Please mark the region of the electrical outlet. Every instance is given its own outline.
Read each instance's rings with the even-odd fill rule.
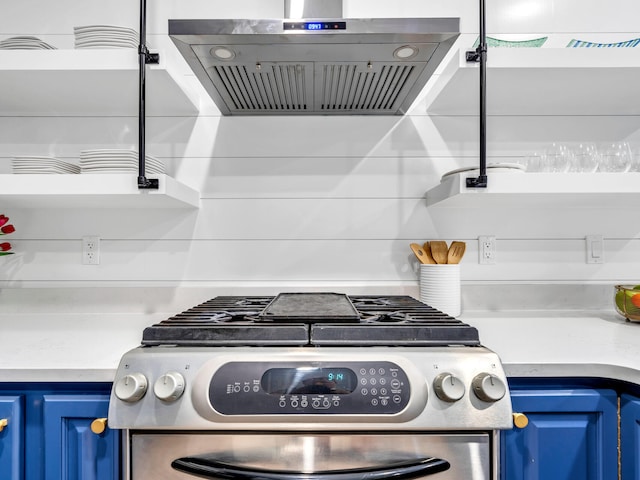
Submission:
[[[496,262],[496,240],[495,236],[479,236],[478,239],[479,263],[484,265],[495,264]]]
[[[100,237],[96,236],[84,236],[82,239],[82,264],[87,265],[98,265],[100,262]]]

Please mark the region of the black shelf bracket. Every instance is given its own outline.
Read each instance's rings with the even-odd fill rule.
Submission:
[[[160,56],[158,53],[150,53],[146,45],[140,44],[138,48],[138,54],[140,55],[144,55],[145,64],[159,64]]]
[[[480,18],[480,26],[479,43],[475,51],[466,51],[466,58],[467,62],[479,62],[480,82],[479,94],[480,98],[480,107],[479,118],[480,122],[479,137],[480,146],[479,165],[479,176],[476,178],[470,177],[466,178],[466,186],[469,188],[487,188],[486,147],[486,72],[487,50],[485,23],[485,0],[480,0],[479,16]]]
[[[146,64],[159,63],[159,55],[149,53],[146,44],[146,0],[140,0],[140,43],[138,48],[139,64],[139,96],[138,129],[138,152],[139,156],[138,161],[139,165],[138,180],[138,189],[159,189],[159,183],[158,179],[148,179],[145,174],[146,160],[145,144],[146,114]]]

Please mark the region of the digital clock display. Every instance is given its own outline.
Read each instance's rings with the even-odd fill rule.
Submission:
[[[287,31],[294,30],[321,31],[336,30],[346,30],[346,22],[342,21],[324,21],[320,22],[283,22],[283,30]]]
[[[352,393],[357,386],[357,375],[349,368],[330,368],[298,367],[296,368],[273,368],[266,371],[263,375],[261,381],[262,388],[266,393],[275,395],[294,394],[331,394],[340,395]]]

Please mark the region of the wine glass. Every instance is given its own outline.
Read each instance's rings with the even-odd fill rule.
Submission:
[[[631,159],[629,171],[632,172],[640,172],[640,143],[635,143],[630,145],[631,151]]]
[[[568,171],[569,167],[573,162],[573,152],[564,144],[554,142],[545,149],[545,167],[543,171],[555,173],[563,173]]]
[[[602,154],[599,166],[599,171],[611,173],[620,173],[628,171],[631,163],[631,151],[628,143],[624,141],[618,141],[607,144],[602,150]]]
[[[573,148],[573,161],[569,169],[570,172],[592,173],[597,170],[600,160],[600,154],[596,145],[597,144],[585,142],[579,144]]]
[[[535,173],[543,171],[545,166],[545,158],[544,153],[538,152],[531,152],[526,158],[526,168],[527,172],[533,172]]]

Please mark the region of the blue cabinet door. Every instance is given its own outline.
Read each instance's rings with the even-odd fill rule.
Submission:
[[[529,418],[529,424],[525,428],[506,431],[501,433],[501,478],[505,480],[618,480],[617,447],[617,393],[611,390],[578,388],[580,389],[512,390],[513,411],[523,413]]]
[[[623,480],[640,480],[640,398],[624,394],[621,397],[621,467]]]
[[[24,463],[24,428],[23,405],[22,396],[6,395],[8,396],[0,396],[0,421],[3,428],[0,432],[0,480],[22,480],[24,477],[24,471],[23,467]]]
[[[119,478],[119,431],[106,429],[104,433],[96,434],[91,431],[90,427],[93,420],[107,416],[109,399],[108,395],[43,395],[43,409],[45,473],[45,480],[113,480]]]

